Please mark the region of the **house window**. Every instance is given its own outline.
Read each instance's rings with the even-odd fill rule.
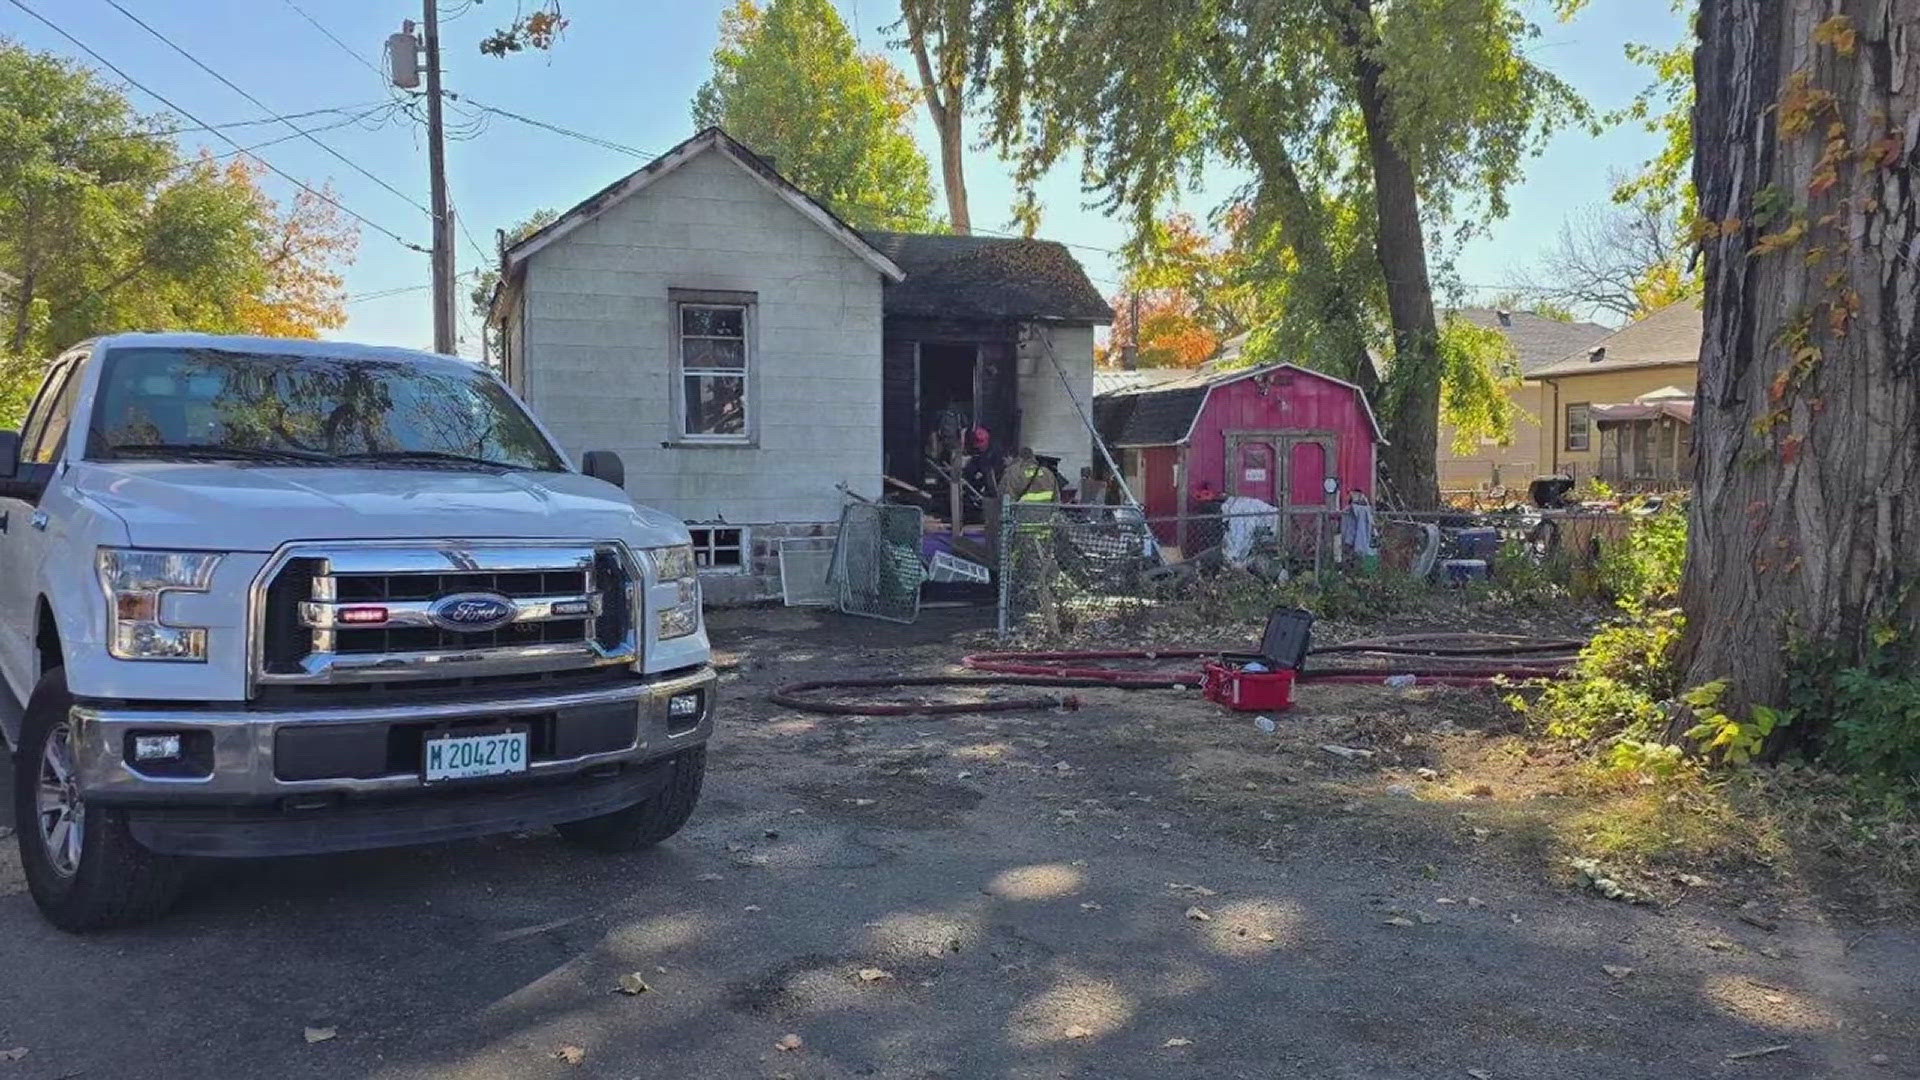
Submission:
[[[1565,449],[1569,451],[1587,451],[1590,446],[1590,406],[1587,402],[1566,405]]]
[[[680,433],[686,440],[743,443],[750,440],[749,409],[750,322],[753,305],[748,302],[725,303],[681,301],[676,304],[676,319]]]
[[[702,572],[739,572],[746,564],[745,555],[748,539],[746,529],[734,527],[692,527],[690,531],[696,565]]]

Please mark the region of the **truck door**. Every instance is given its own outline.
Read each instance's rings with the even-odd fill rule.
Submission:
[[[0,484],[0,664],[15,693],[23,700],[39,675],[34,663],[34,640],[39,571],[46,552],[46,520],[40,506],[41,500],[15,485]],[[16,479],[50,474],[50,467],[60,456],[80,384],[78,361],[65,360],[52,367],[29,411],[21,435]]]

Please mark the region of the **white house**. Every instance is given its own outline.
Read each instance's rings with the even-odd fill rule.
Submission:
[[[1090,459],[1090,444],[1081,410],[1091,407],[1093,328],[1112,314],[1063,245],[1032,240],[858,232],[716,127],[698,134],[505,250],[491,318],[503,331],[502,372],[576,457],[587,449],[611,449],[623,456],[630,494],[690,522],[716,600],[749,600],[778,594],[778,540],[832,534],[847,490],[874,500],[886,494],[885,475],[917,482],[930,426],[957,416],[990,429],[997,444],[1057,457],[1070,481]]]

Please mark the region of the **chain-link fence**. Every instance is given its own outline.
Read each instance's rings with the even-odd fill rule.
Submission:
[[[1192,591],[1193,586],[1236,573],[1280,584],[1294,579],[1384,575],[1439,584],[1465,584],[1494,580],[1501,570],[1571,575],[1624,537],[1633,517],[1616,513],[1378,513],[1371,518],[1370,543],[1355,534],[1364,527],[1352,514],[1323,507],[1298,507],[1252,513],[1194,513],[1181,518],[1146,518],[1136,508],[1042,503],[1010,503],[1003,510],[998,572],[1000,633],[1054,637],[1091,624],[1144,616]]]
[[[921,585],[927,574],[919,558],[923,515],[918,507],[853,501],[844,506],[828,576],[829,589],[837,609],[844,613],[906,623],[917,619]]]

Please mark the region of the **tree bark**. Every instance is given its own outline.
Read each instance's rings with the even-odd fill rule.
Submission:
[[[1385,397],[1388,445],[1381,454],[1392,492],[1407,509],[1431,509],[1439,505],[1436,461],[1441,376],[1437,328],[1416,179],[1411,163],[1394,138],[1392,107],[1375,31],[1371,0],[1353,0],[1343,24],[1343,40],[1351,55],[1372,172],[1377,221],[1375,243],[1384,280],[1395,349]]]
[[[1882,626],[1913,642],[1920,535],[1920,196],[1920,0],[1701,0],[1696,58],[1695,181],[1706,226],[1704,320],[1694,435],[1697,471],[1683,599],[1688,624],[1678,657],[1689,685],[1725,678],[1735,706],[1781,700],[1790,663],[1785,647],[1798,638],[1834,648],[1838,664],[1858,663]],[[1809,717],[1795,729],[1816,736],[1821,718]]]
[[[908,29],[908,44],[915,59],[924,99],[938,136],[943,184],[951,226],[957,234],[970,234],[971,227],[964,173],[964,57],[958,66],[951,62],[954,58],[942,56],[938,71],[954,75],[944,80],[937,73],[929,52],[926,29],[927,12],[909,2],[903,6],[902,15]],[[942,49],[957,47],[943,36]]]

